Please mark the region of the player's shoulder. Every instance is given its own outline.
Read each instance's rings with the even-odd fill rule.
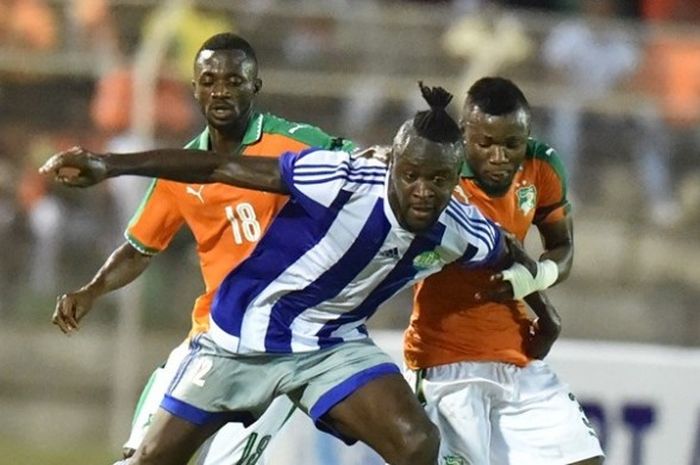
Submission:
[[[470,229],[470,223],[475,221],[480,222],[485,221],[483,214],[472,204],[458,197],[453,195],[443,213],[443,222],[449,227],[456,228],[457,230]]]
[[[365,156],[365,151],[351,151],[347,149],[331,149],[319,147],[311,147],[296,154],[296,163],[298,166],[309,165],[331,165],[344,166],[348,170],[352,171],[356,170],[378,172],[385,172],[389,167],[383,159]]]
[[[269,113],[265,113],[261,115],[262,126],[261,129],[263,133],[268,134],[280,135],[312,147],[320,147],[337,150],[352,150],[354,146],[351,141],[340,137],[334,137],[318,127],[308,123],[291,121],[279,116]]]
[[[553,170],[560,178],[564,179],[566,176],[565,168],[560,156],[556,150],[546,143],[532,137],[528,139],[526,153],[526,162],[535,163]]]

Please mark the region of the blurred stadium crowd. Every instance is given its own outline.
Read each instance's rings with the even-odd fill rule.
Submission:
[[[86,282],[117,243],[144,190],[143,183],[126,179],[85,193],[59,188],[37,174],[36,169],[51,152],[79,143],[97,150],[182,145],[202,127],[189,87],[192,58],[202,41],[217,31],[233,30],[248,38],[258,51],[264,84],[259,106],[291,119],[310,122],[364,144],[386,142],[400,122],[417,107],[415,81],[445,86],[460,95],[478,76],[500,74],[513,79],[524,89],[535,109],[536,135],[558,149],[568,166],[577,225],[578,253],[572,279],[557,292],[567,336],[698,345],[700,278],[692,265],[700,238],[700,3],[695,0],[456,0],[448,1],[350,0],[161,1],[149,0],[0,0],[0,238],[0,321],[48,324],[55,295]],[[190,301],[200,285],[191,243],[184,232],[177,244],[161,257],[148,277],[142,304],[147,327],[186,328]],[[402,328],[408,317],[406,297],[377,316],[377,326]],[[137,69],[156,69],[158,78],[150,93],[139,93],[144,77]],[[111,322],[115,313],[107,311],[93,317]],[[657,324],[663,311],[671,326]]]
[[[64,445],[37,458],[42,441],[83,440],[79,461],[96,463],[114,455],[102,446],[109,433],[112,446],[124,439],[138,386],[188,328],[191,302],[202,286],[193,244],[186,230],[153,264],[150,271],[129,287],[130,293],[101,300],[78,337],[68,341],[49,323],[56,296],[84,284],[122,240],[122,233],[146,189],[145,182],[124,177],[85,191],[62,188],[37,175],[37,168],[51,153],[79,143],[95,150],[128,150],[158,146],[182,146],[204,126],[191,94],[192,59],[203,40],[220,31],[233,30],[248,39],[257,50],[263,82],[258,109],[316,125],[363,145],[388,142],[400,123],[418,108],[416,81],[443,86],[458,95],[451,110],[457,114],[466,88],[479,77],[498,74],[513,79],[525,92],[534,109],[534,135],[558,149],[570,173],[569,197],[573,200],[577,254],[570,279],[550,292],[563,320],[563,337],[700,346],[700,272],[700,6],[695,0],[0,0],[0,250],[0,408],[3,412],[0,454],[12,463],[75,463]],[[402,294],[377,313],[372,322],[375,328],[404,329],[410,312],[410,295]],[[27,460],[21,461],[16,438],[26,439]]]

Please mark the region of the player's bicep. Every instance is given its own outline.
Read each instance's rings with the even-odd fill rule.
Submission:
[[[550,158],[546,161],[542,161],[538,169],[537,188],[538,194],[535,215],[532,222],[537,225],[556,222],[567,216],[571,210],[571,206],[567,196],[568,186],[567,175],[563,165],[555,152],[549,154]]]
[[[551,250],[560,247],[573,246],[573,222],[571,216],[568,214],[556,221],[541,223],[537,225],[538,230],[542,239],[543,246],[545,250]]]

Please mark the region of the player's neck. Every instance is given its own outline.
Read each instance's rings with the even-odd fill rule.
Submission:
[[[236,153],[240,147],[242,142],[243,136],[233,137],[227,133],[222,132],[213,128],[210,128],[211,149],[220,154],[229,154]]]
[[[473,180],[481,191],[485,193],[488,197],[493,198],[500,198],[506,195],[511,189],[512,183],[507,186],[491,186],[487,184],[480,182],[478,178],[474,178]]]
[[[238,152],[247,131],[250,117],[250,112],[244,117],[240,118],[236,123],[224,128],[216,128],[209,124],[209,130],[212,150],[218,153],[230,154]]]

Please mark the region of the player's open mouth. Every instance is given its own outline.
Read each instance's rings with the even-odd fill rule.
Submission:
[[[433,216],[434,212],[434,208],[429,206],[412,206],[409,208],[413,217],[417,219],[427,219]]]
[[[498,170],[496,171],[489,171],[485,173],[485,177],[494,182],[501,183],[507,181],[511,173],[510,170]]]
[[[230,116],[233,112],[233,108],[226,106],[214,106],[216,107],[212,107],[210,111],[215,117],[220,118],[226,117]]]

